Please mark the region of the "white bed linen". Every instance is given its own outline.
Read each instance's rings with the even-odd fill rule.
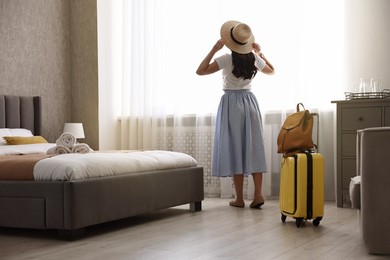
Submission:
[[[38,143],[40,144],[35,144],[15,145],[1,145],[0,148],[0,155],[12,155],[25,154],[42,153],[46,153],[48,149],[55,146],[57,144],[53,143]]]
[[[182,153],[167,151],[155,151],[115,152],[111,153],[99,152],[95,152],[84,154],[63,154],[41,160],[34,166],[34,180],[56,180],[60,181],[71,180],[77,180],[107,176],[119,175],[129,173],[151,171],[196,166],[197,162],[194,158],[186,154]]]

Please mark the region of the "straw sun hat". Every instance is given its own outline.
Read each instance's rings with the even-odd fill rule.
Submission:
[[[226,21],[222,26],[220,31],[221,37],[224,40],[226,47],[235,52],[242,54],[250,53],[253,49],[252,45],[255,40],[250,27],[246,24],[236,21]]]

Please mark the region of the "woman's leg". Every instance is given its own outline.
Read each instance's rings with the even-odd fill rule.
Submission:
[[[242,174],[235,174],[234,176],[233,174],[233,179],[236,195],[236,200],[229,203],[230,206],[239,207],[244,207],[245,205],[243,198],[243,187],[244,175]]]
[[[264,203],[264,199],[262,195],[262,173],[253,173],[252,175],[253,177],[255,189],[254,192],[254,199],[250,206],[252,208],[260,208]]]

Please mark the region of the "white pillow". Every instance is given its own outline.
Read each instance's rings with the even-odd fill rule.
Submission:
[[[361,207],[361,177],[360,175],[352,178],[351,179],[349,188],[349,192],[351,203],[352,208],[360,209]]]
[[[4,139],[2,138],[5,136],[9,136],[11,135],[11,131],[10,133],[9,129],[5,128],[0,128],[0,145],[5,145],[6,143]]]
[[[6,145],[6,143],[4,139],[2,138],[5,136],[15,136],[28,137],[33,136],[32,132],[30,130],[21,128],[0,128],[0,145]]]
[[[34,135],[32,134],[31,130],[20,128],[16,128],[14,129],[9,129],[12,135],[10,136],[17,136],[26,137],[30,137]]]

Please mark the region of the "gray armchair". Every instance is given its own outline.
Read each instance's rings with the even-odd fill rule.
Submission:
[[[350,191],[352,207],[359,209],[361,230],[363,241],[369,253],[376,254],[390,254],[390,127],[377,127],[375,128],[369,128],[358,130],[357,137],[357,175],[360,176],[360,186],[358,178],[351,179]]]

